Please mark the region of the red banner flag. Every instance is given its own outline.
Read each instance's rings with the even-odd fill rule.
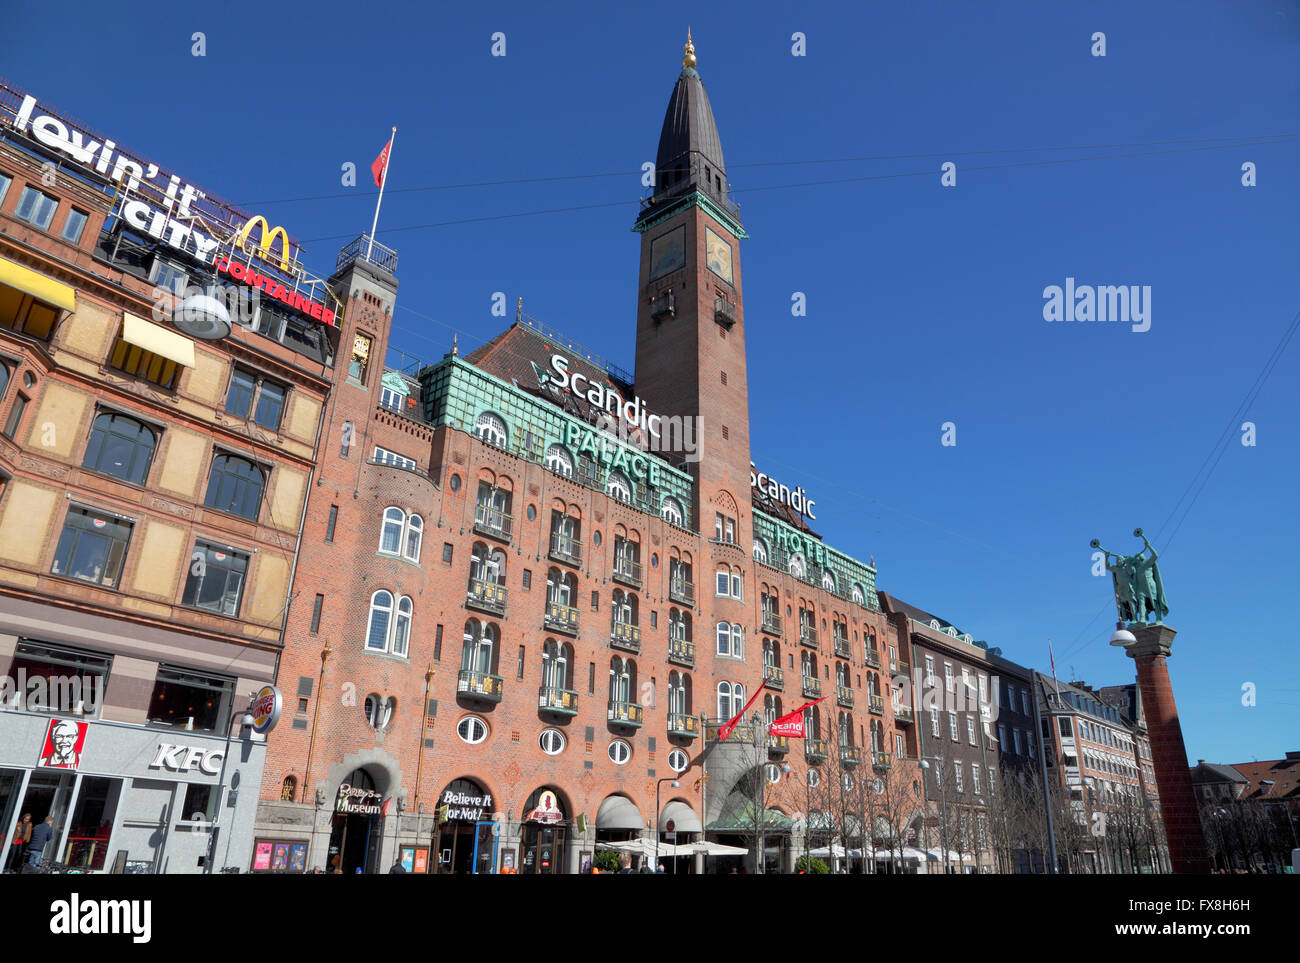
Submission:
[[[740,712],[731,718],[722,728],[719,735],[719,741],[725,741],[740,722],[745,713],[756,700],[764,687],[760,684],[756,689],[753,695]]]
[[[377,187],[382,186],[386,173],[390,152],[392,145],[392,137],[371,166],[372,173]]]
[[[806,704],[772,722],[769,727],[769,733],[774,736],[784,736],[792,738],[805,738],[806,734],[803,716],[804,711],[828,697],[823,697]]]

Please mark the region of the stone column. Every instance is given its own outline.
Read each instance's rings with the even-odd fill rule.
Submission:
[[[1136,662],[1137,678],[1150,739],[1153,766],[1159,794],[1162,820],[1165,828],[1172,871],[1177,874],[1209,873],[1209,863],[1192,787],[1183,736],[1167,667],[1167,662],[1176,630],[1162,624],[1129,627],[1138,640],[1126,649]]]

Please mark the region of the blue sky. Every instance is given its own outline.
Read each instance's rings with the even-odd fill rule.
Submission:
[[[1140,524],[1160,551],[1177,639],[1170,665],[1191,761],[1275,758],[1300,746],[1300,662],[1296,612],[1298,345],[1284,353],[1244,417],[1234,417],[1300,307],[1300,138],[1261,142],[1261,136],[1300,133],[1300,3],[907,3],[836,7],[740,4],[383,6],[232,3],[158,16],[88,4],[51,19],[49,6],[18,0],[12,34],[41,42],[5,45],[0,75],[210,190],[265,214],[307,242],[309,265],[326,275],[339,246],[369,228],[375,197],[366,171],[395,123],[399,129],[378,237],[401,254],[394,345],[430,361],[447,351],[454,331],[469,349],[505,326],[489,312],[494,292],[629,369],[632,363],[639,237],[630,231],[690,23],[749,238],[742,246],[755,461],[817,498],[817,528],[835,547],[877,562],[880,587],[947,618],[1017,661],[1045,670],[1051,638],[1060,675],[1105,685],[1133,680],[1131,661],[1106,644],[1113,623],[1109,579],[1092,577],[1089,539],[1129,552]],[[1042,317],[1044,287],[1077,283],[1151,286],[1151,329],[1141,334],[1124,325],[1048,324]],[[939,183],[944,160],[957,164],[956,187]],[[1240,421],[1256,423],[1256,445],[1241,445]],[[793,293],[807,295],[807,318],[791,317]],[[356,163],[358,187],[341,186],[343,163]],[[940,445],[942,423],[955,422],[957,445]],[[1091,56],[1093,32],[1106,33],[1106,57]],[[1256,164],[1257,187],[1241,185],[1244,162]],[[192,57],[193,32],[205,33],[206,56]],[[493,33],[505,33],[505,57],[491,56]],[[793,33],[806,35],[806,56],[791,55]],[[1242,706],[1242,684],[1256,685],[1256,706]],[[83,30],[93,24],[97,43],[86,57]]]

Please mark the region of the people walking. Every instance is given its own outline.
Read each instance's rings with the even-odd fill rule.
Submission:
[[[14,872],[19,872],[31,837],[32,827],[32,817],[30,812],[23,814],[15,829],[9,846],[5,855],[5,869]]]
[[[31,831],[27,860],[28,866],[33,867],[37,866],[47,845],[54,834],[53,819],[52,815],[47,815],[44,821],[34,827]]]

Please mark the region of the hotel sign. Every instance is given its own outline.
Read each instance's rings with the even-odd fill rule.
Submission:
[[[751,488],[758,490],[777,502],[784,504],[811,519],[815,520],[815,515],[812,510],[816,502],[808,498],[807,494],[801,486],[793,489],[766,474],[757,472],[753,462],[751,462]]]

